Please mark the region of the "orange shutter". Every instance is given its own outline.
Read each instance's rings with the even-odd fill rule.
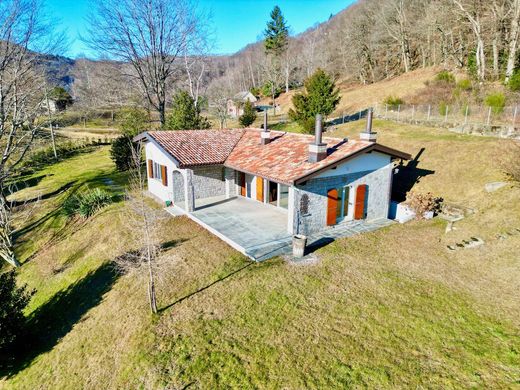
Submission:
[[[367,185],[362,184],[364,185],[359,185],[356,190],[355,210],[354,217],[357,220],[364,219],[366,216],[366,212],[365,207],[366,199]]]
[[[162,182],[163,186],[167,186],[168,185],[167,174],[167,167],[163,165],[161,165],[161,172]]]
[[[257,200],[261,202],[263,202],[264,198],[264,193],[263,188],[264,188],[263,184],[263,180],[262,178],[257,176],[256,181],[256,192]]]
[[[241,196],[246,196],[245,176],[245,173],[241,172],[239,172],[239,184],[241,188]]]
[[[337,189],[332,189],[328,191],[327,196],[327,224],[328,226],[335,225],[336,223],[336,215],[338,204],[338,193]]]
[[[149,178],[153,178],[153,161],[151,160],[147,160],[148,170],[148,176]]]

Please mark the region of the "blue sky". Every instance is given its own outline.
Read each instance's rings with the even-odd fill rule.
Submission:
[[[211,11],[216,41],[215,54],[222,54],[234,53],[248,44],[257,40],[261,34],[269,17],[269,13],[275,5],[279,5],[290,26],[292,34],[300,33],[315,24],[327,20],[331,14],[335,14],[348,6],[354,0],[285,0],[281,1],[259,0],[198,0],[199,8]],[[46,0],[49,13],[61,21],[61,26],[66,30],[71,42],[70,47],[66,55],[72,57],[82,54],[93,57],[86,46],[78,39],[79,35],[85,33],[87,23],[86,16],[89,12],[90,6],[90,0]]]

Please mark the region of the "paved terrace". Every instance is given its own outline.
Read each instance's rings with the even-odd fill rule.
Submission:
[[[238,197],[233,199],[213,198],[197,200],[195,211],[190,214],[177,206],[170,207],[165,210],[176,216],[184,214],[226,242],[237,250],[256,261],[262,261],[280,255],[292,253],[292,237],[287,231],[287,212],[283,210],[248,199]],[[314,250],[333,241],[338,238],[351,236],[357,234],[372,231],[390,225],[392,221],[384,219],[369,222],[363,221],[355,221],[343,223],[327,229],[308,238],[308,250]]]

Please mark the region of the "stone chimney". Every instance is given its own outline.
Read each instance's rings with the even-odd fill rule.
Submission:
[[[327,157],[327,145],[322,142],[322,117],[321,113],[316,115],[315,130],[315,138],[314,143],[309,144],[309,156],[308,161],[312,163],[318,162],[322,160]]]
[[[265,145],[269,144],[271,140],[270,137],[270,132],[268,128],[268,123],[267,110],[265,110],[264,113],[264,120],[263,129],[261,133],[261,145]]]
[[[377,133],[372,131],[372,130],[373,109],[369,108],[367,116],[367,120],[366,127],[365,131],[360,133],[360,138],[361,140],[373,142],[377,142]]]

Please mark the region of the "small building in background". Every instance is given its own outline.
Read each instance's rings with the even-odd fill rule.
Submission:
[[[251,92],[247,91],[243,91],[238,93],[232,98],[228,100],[227,105],[227,112],[229,116],[233,118],[237,118],[243,114],[243,108],[246,101],[252,102],[255,107],[258,100]]]

